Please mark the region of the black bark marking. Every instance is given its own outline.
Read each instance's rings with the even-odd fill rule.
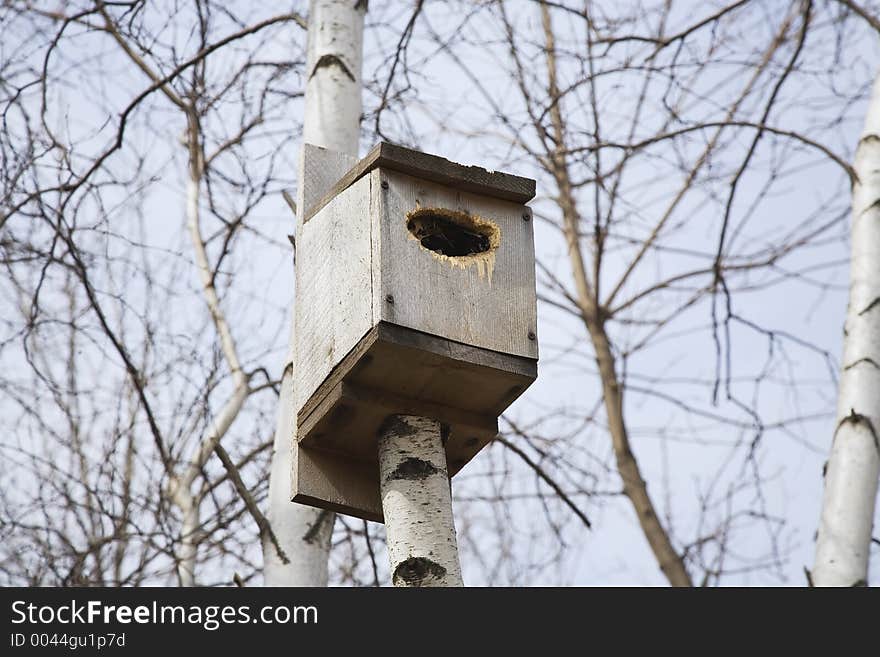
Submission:
[[[851,409],[850,414],[842,419],[839,423],[835,432],[834,439],[836,439],[837,432],[844,424],[849,423],[856,425],[863,424],[867,427],[871,434],[876,448],[880,453],[880,438],[870,418],[857,412],[853,409]]]
[[[440,428],[441,440],[441,444],[445,447],[448,441],[450,434],[451,428],[449,424],[445,423],[441,423]]]
[[[858,313],[859,316],[863,315],[867,313],[876,307],[880,307],[880,297],[877,297],[864,309]]]
[[[324,509],[320,513],[314,524],[310,525],[307,531],[302,538],[303,541],[309,544],[315,543],[318,539],[320,530],[324,523],[329,519],[333,519],[334,517],[331,511]]]
[[[392,577],[393,584],[396,586],[402,586],[419,587],[431,582],[443,580],[447,573],[447,569],[439,564],[431,560],[424,557],[410,557],[402,562],[396,567]]]
[[[872,365],[876,368],[880,369],[880,364],[879,364],[871,358],[865,357],[867,358],[861,358],[850,364],[845,366],[843,370],[847,371],[855,367],[861,363],[867,363]]]
[[[806,578],[808,588],[815,588],[814,580],[813,580],[811,571],[805,567],[804,566],[804,571]]]
[[[398,415],[392,415],[387,418],[380,427],[379,432],[380,436],[406,437],[416,435],[417,431]]]
[[[403,461],[387,476],[386,481],[401,480],[423,480],[431,476],[440,472],[434,465],[424,460],[410,456]]]
[[[334,66],[338,66],[342,71],[351,81],[356,82],[355,77],[340,57],[333,54],[326,54],[321,56],[315,65],[309,77],[310,80],[315,75],[319,68]]]

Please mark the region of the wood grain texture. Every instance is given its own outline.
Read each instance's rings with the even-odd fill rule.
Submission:
[[[506,173],[490,171],[481,167],[467,166],[452,162],[444,158],[384,142],[380,142],[368,154],[342,176],[334,186],[305,216],[306,222],[335,196],[359,179],[375,169],[381,168],[400,172],[476,194],[523,204],[534,198],[536,185],[534,180]]]
[[[388,416],[401,413],[430,417],[450,426],[445,448],[449,474],[453,476],[497,436],[497,418],[536,378],[536,361],[483,350],[380,322],[358,344],[340,363],[303,407],[298,417],[299,457],[294,483],[295,500],[362,518],[381,521],[381,510],[378,492],[377,432]]]
[[[292,501],[380,523],[384,521],[381,505],[378,476],[378,463],[350,460],[336,453],[312,449],[300,445],[292,479],[293,491]]]
[[[497,419],[418,399],[407,398],[383,391],[366,388],[343,381],[336,385],[321,401],[310,415],[304,419],[300,426],[301,431],[300,446],[335,453],[352,460],[375,464],[377,432],[386,418],[396,413],[404,413],[433,418],[450,427],[447,448],[451,475],[461,469],[480,449],[497,435]]]
[[[537,364],[535,360],[490,351],[454,342],[381,321],[377,326],[373,327],[339,363],[299,411],[298,420],[302,427],[303,422],[340,382],[347,381],[363,389],[382,391],[402,397],[459,409],[466,412],[496,418],[537,378]]]
[[[296,264],[296,294],[295,317],[297,382],[295,393],[295,407],[298,411],[339,362],[373,326],[370,217],[366,210],[370,204],[370,179],[363,178],[337,197],[310,221],[300,227],[298,241],[301,246]]]
[[[357,164],[358,160],[355,156],[308,144],[304,144],[301,154],[302,162],[299,170],[305,172],[297,192],[297,202],[299,223],[302,223],[302,217],[315,215],[315,212],[310,212],[330,191],[351,168]]]
[[[449,434],[446,446],[446,456],[450,476],[456,473],[496,436],[498,431],[497,419],[464,413],[458,410],[361,388],[341,381],[323,400],[300,426],[301,441],[298,446],[297,472],[293,479],[294,500],[311,505],[338,511],[369,520],[382,521],[382,510],[379,498],[379,466],[377,454],[378,432],[389,416],[399,413],[425,414],[448,426]]]
[[[533,222],[522,219],[528,209],[520,204],[465,192],[397,172],[380,169],[378,173],[388,182],[387,189],[375,184],[372,191],[379,199],[379,251],[373,258],[379,262],[380,290],[374,297],[379,304],[378,315],[382,320],[461,343],[489,350],[530,358],[538,358]],[[475,266],[459,267],[455,259],[443,258],[422,246],[407,229],[407,214],[416,208],[436,208],[458,211],[490,221],[500,227],[500,241],[489,273]]]

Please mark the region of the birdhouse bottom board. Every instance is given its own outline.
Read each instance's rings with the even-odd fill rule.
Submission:
[[[379,427],[390,414],[408,414],[429,417],[440,421],[448,431],[445,444],[450,478],[497,435],[497,418],[537,377],[537,364],[535,360],[473,347],[382,321],[367,333],[340,363],[298,413],[297,457],[293,475],[294,501],[328,509],[369,520],[382,522],[377,449]],[[403,396],[394,391],[417,390],[417,396]]]

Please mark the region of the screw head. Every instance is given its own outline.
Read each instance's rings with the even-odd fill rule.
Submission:
[[[389,184],[388,181],[384,180],[382,180],[381,183],[381,188],[386,190],[389,188]]]
[[[385,301],[390,304],[394,304],[394,299],[393,295],[389,294],[385,296]]]
[[[531,214],[528,212],[523,212],[522,217],[522,218],[525,222],[529,222],[531,219]]]
[[[529,331],[528,334],[528,338],[531,342],[532,341],[536,340],[536,335],[534,331]]]

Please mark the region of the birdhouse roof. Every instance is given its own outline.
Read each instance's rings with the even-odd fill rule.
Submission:
[[[444,158],[385,142],[380,142],[333,186],[326,195],[310,208],[306,208],[305,221],[312,217],[333,198],[375,168],[391,169],[419,178],[459,189],[467,192],[523,204],[534,198],[536,186],[535,180],[502,172],[490,171],[481,167],[458,164]]]

